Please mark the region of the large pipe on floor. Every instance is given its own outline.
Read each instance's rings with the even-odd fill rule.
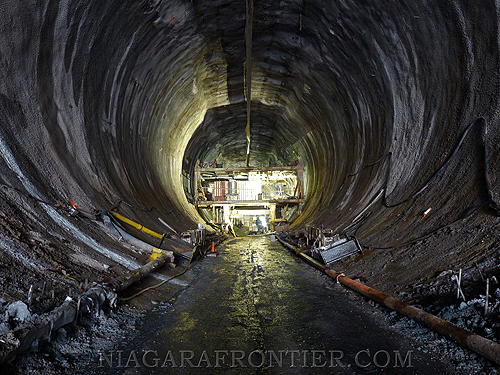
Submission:
[[[321,264],[309,256],[303,253],[290,244],[278,238],[280,243],[302,258],[307,262],[335,279],[340,283],[348,288],[361,294],[374,301],[410,318],[468,349],[486,358],[495,363],[500,364],[500,344],[485,338],[472,332],[457,326],[447,321],[408,304],[349,278],[330,269]]]
[[[146,277],[152,272],[166,263],[174,263],[174,257],[173,252],[167,250],[163,255],[156,259],[137,269],[119,277],[109,282],[109,286],[111,287],[113,291],[118,293],[124,290],[134,283]]]

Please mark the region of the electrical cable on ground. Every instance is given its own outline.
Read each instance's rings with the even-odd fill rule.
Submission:
[[[127,301],[137,297],[147,291],[152,289],[157,288],[169,281],[180,276],[186,272],[193,258],[194,252],[195,254],[196,247],[195,247],[192,252],[188,263],[184,270],[182,272],[167,279],[158,284],[151,286],[140,291],[131,296],[122,298],[119,299],[122,301]]]

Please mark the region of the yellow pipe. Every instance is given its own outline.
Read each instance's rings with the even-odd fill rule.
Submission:
[[[147,261],[149,264],[149,262],[154,260],[160,257],[164,254],[166,250],[164,250],[154,247],[152,252],[150,256]]]
[[[137,229],[160,239],[164,236],[147,228],[142,225],[135,222],[115,212],[110,211],[110,212],[114,217],[123,222]]]

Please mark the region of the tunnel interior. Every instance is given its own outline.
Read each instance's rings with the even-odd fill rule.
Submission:
[[[446,227],[476,215],[484,230],[470,237],[497,246],[488,227],[496,222],[499,198],[500,163],[498,6],[492,1],[473,3],[457,0],[417,3],[389,1],[377,5],[363,0],[331,1],[286,0],[274,2],[253,1],[251,60],[247,61],[247,1],[158,0],[89,2],[49,0],[38,2],[2,4],[0,51],[0,174],[3,186],[23,192],[36,201],[59,208],[73,201],[83,210],[121,209],[122,213],[155,230],[163,230],[159,217],[178,233],[204,222],[189,199],[189,186],[198,160],[204,163],[218,160],[234,168],[245,165],[247,105],[245,68],[251,68],[250,166],[291,166],[299,157],[304,167],[304,203],[290,229],[313,225],[355,234],[366,248],[384,248],[421,241]],[[440,250],[428,251],[429,260],[440,255]],[[44,225],[44,218],[31,215],[31,219]],[[82,224],[81,230],[92,237],[92,231]]]

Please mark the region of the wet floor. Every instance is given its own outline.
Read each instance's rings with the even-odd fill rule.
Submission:
[[[217,257],[208,257],[193,264],[190,270],[184,275],[189,284],[172,300],[161,303],[148,313],[138,328],[139,333],[129,342],[124,342],[113,351],[103,351],[97,365],[100,373],[115,374],[358,374],[379,373],[404,374],[436,374],[453,373],[448,366],[418,350],[416,344],[378,319],[383,314],[360,297],[344,289],[333,280],[294,257],[277,242],[272,242],[266,237],[248,237],[229,240],[219,247]]]

